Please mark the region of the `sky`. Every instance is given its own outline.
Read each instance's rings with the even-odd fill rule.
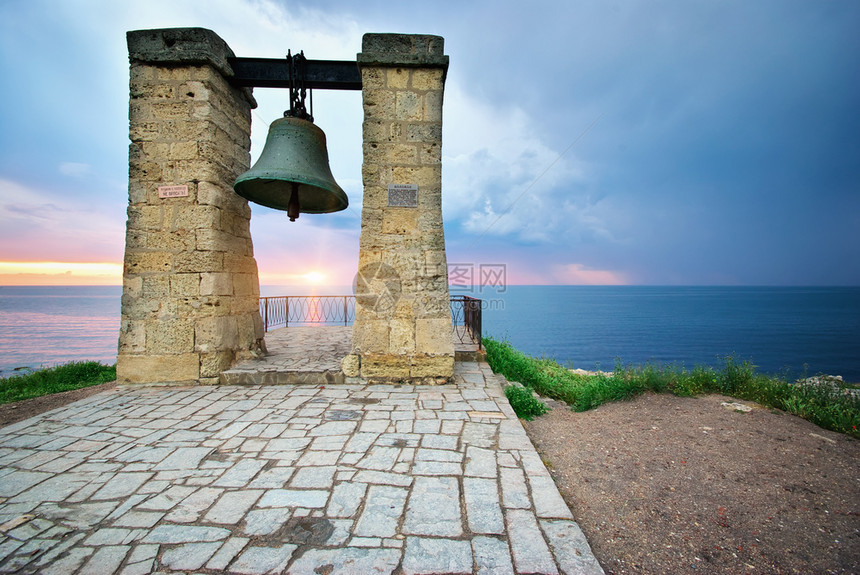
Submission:
[[[504,269],[507,284],[750,285],[860,285],[860,3],[854,0],[660,1],[589,1],[437,0],[433,2],[236,0],[61,1],[5,0],[0,4],[0,60],[3,94],[0,119],[0,284],[121,284],[128,193],[128,30],[202,26],[218,33],[238,56],[277,58],[302,50],[309,59],[355,60],[364,32],[440,34],[450,59],[443,112],[443,208],[448,262],[461,270]],[[305,215],[290,224],[285,213],[253,205],[252,236],[262,284],[350,284],[357,268],[361,205],[361,92],[314,91],[314,117],[326,134],[332,172],[350,199],[350,208],[337,214]],[[268,125],[289,106],[285,90],[255,89],[259,107],[252,113],[252,162],[262,149]]]

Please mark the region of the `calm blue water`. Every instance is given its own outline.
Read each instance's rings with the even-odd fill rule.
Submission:
[[[115,362],[120,319],[120,303],[122,288],[118,286],[0,286],[0,376],[9,376],[16,367],[37,368],[70,361],[95,360],[110,364]]]
[[[618,359],[624,364],[677,363],[689,368],[697,364],[718,365],[726,354],[752,361],[763,372],[825,373],[842,375],[847,381],[860,382],[860,288],[681,287],[509,286],[504,293],[466,293],[484,299],[484,334],[509,339],[514,346],[532,355],[544,355],[586,369],[612,369]],[[0,287],[0,375],[9,375],[16,366],[38,367],[74,360],[92,359],[114,363],[119,326],[121,287]],[[311,289],[282,286],[262,286],[263,295],[308,295]],[[314,288],[316,295],[352,293],[348,287]],[[452,295],[464,294],[452,287]]]
[[[731,355],[740,360],[750,360],[764,373],[780,373],[787,369],[793,375],[824,373],[844,376],[847,381],[860,382],[860,288],[702,287],[509,286],[503,294],[473,294],[484,299],[483,334],[508,339],[516,348],[533,355],[544,355],[586,369],[601,368],[611,370],[619,359],[623,364],[674,363],[690,368],[698,364],[719,366],[725,356]]]

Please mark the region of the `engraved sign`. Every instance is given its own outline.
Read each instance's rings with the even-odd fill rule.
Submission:
[[[188,185],[175,185],[171,186],[158,186],[157,190],[158,192],[159,198],[163,198],[184,197],[189,195],[188,189]]]
[[[418,185],[412,184],[388,184],[388,206],[393,207],[418,207]]]

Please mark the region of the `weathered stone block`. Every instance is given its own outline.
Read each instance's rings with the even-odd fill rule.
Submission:
[[[236,353],[231,349],[200,354],[200,378],[218,378],[221,372],[228,369],[233,365]]]
[[[346,377],[358,377],[360,374],[360,356],[357,354],[349,354],[342,359],[341,368]]]
[[[126,254],[125,261],[125,274],[163,273],[171,270],[171,264],[172,256],[170,253],[158,252],[134,252]]]
[[[259,285],[258,276],[255,274],[247,274],[233,273],[233,293],[237,296],[259,296]]]
[[[412,317],[396,318],[391,320],[389,350],[393,353],[411,356],[415,351],[416,346],[415,333],[415,325]]]
[[[235,349],[238,345],[238,324],[235,316],[213,316],[196,319],[195,338],[195,351],[204,352],[209,352]]]
[[[153,320],[146,323],[146,348],[148,353],[165,354],[180,354],[194,351],[195,341],[194,321],[181,319],[163,320]]]
[[[173,297],[196,297],[200,295],[201,279],[200,274],[194,273],[178,273],[170,276],[170,295]]]
[[[232,274],[224,272],[217,273],[212,272],[200,274],[200,295],[233,295],[233,291]]]
[[[412,363],[409,375],[413,378],[449,378],[453,377],[454,364],[455,359],[453,354],[449,356],[438,356],[416,355],[411,358]]]
[[[415,320],[416,347],[419,352],[434,354],[450,354],[453,358],[452,327],[452,323],[449,311],[447,317],[437,318],[419,318]]]
[[[444,72],[443,68],[417,68],[412,73],[411,88],[418,91],[441,90],[443,84]]]
[[[195,353],[177,354],[158,354],[148,353],[144,355],[119,354],[117,358],[117,379],[119,384],[152,383],[188,383],[195,382],[199,377],[199,356]]]
[[[396,381],[407,380],[410,376],[410,361],[409,356],[386,354],[363,353],[361,357],[361,376],[370,380],[387,381]]]
[[[422,96],[414,92],[401,91],[396,93],[395,119],[412,121],[425,119],[424,112],[424,102]]]
[[[390,68],[385,70],[387,88],[392,89],[405,89],[408,87],[411,74],[409,69],[403,68]]]
[[[388,208],[383,214],[381,233],[386,234],[395,234],[402,235],[415,233],[418,229],[418,210],[410,208]]]
[[[387,353],[389,349],[389,340],[390,326],[386,320],[378,320],[370,319],[360,322],[356,322],[353,327],[353,348],[362,355],[366,352],[373,353]],[[357,307],[360,307],[361,303],[357,303]],[[372,309],[368,313],[374,313]]]

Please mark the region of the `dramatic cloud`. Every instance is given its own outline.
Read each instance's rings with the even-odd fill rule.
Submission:
[[[507,264],[511,281],[531,283],[768,284],[860,284],[860,193],[860,79],[854,71],[860,68],[860,4],[849,0],[810,2],[804,0],[607,2],[491,1],[394,4],[377,0],[357,4],[340,0],[214,0],[206,3],[157,0],[129,4],[98,0],[65,3],[15,0],[0,5],[0,65],[10,89],[0,113],[0,178],[3,182],[0,233],[3,260],[65,260],[68,255],[121,261],[128,149],[128,66],[125,32],[134,29],[193,26],[213,29],[241,56],[279,57],[300,49],[313,59],[354,60],[365,32],[429,33],[444,36],[451,60],[445,92],[443,147],[443,205],[449,261]],[[253,206],[252,232],[262,277],[277,281],[314,272],[350,279],[356,267],[361,206],[361,95],[357,92],[314,92],[315,118],[327,135],[332,171],[351,199],[349,211],[288,223],[281,213]],[[283,90],[254,90],[260,107],[253,112],[252,160],[260,154],[269,124],[288,106]]]

